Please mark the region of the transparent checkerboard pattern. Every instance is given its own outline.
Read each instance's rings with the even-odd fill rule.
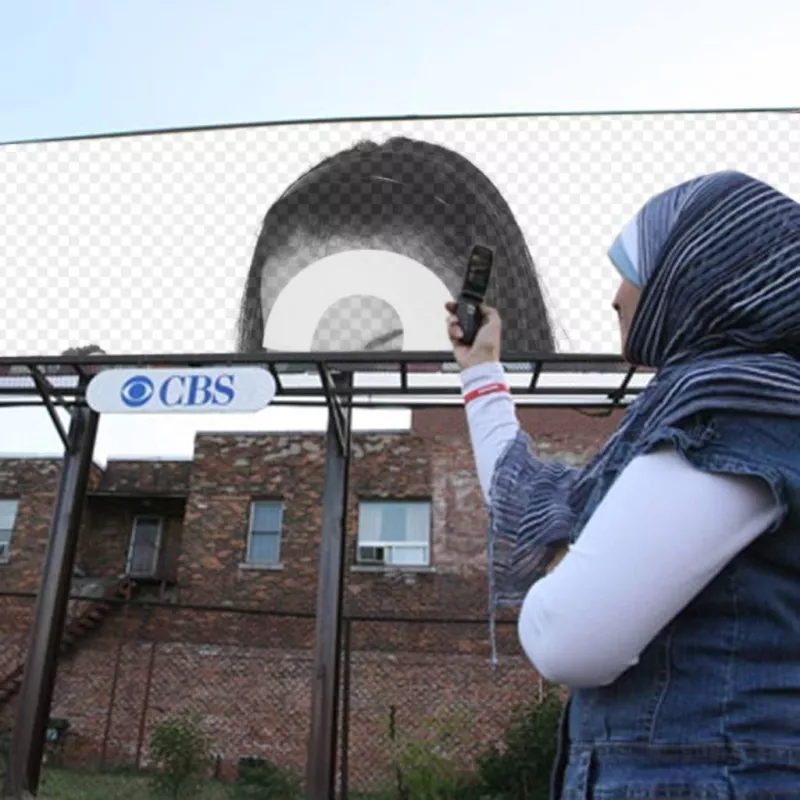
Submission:
[[[507,200],[529,244],[554,322],[558,348],[564,352],[612,352],[618,348],[618,336],[609,305],[617,279],[605,252],[618,231],[653,193],[700,174],[727,168],[746,171],[800,200],[800,116],[788,112],[518,117],[278,125],[0,146],[0,260],[6,312],[0,331],[0,354],[54,354],[72,346],[95,343],[112,353],[223,352],[233,350],[240,298],[264,213],[291,182],[322,159],[365,139],[380,141],[399,135],[423,139],[456,150],[486,173]],[[395,321],[384,303],[354,299],[347,308],[348,331],[322,319],[313,344],[322,351],[341,341],[358,349],[374,330],[383,331]]]
[[[312,352],[336,349],[340,351],[387,350],[402,350],[402,325],[399,315],[389,303],[371,296],[356,295],[344,298],[332,304],[319,321],[312,344]]]

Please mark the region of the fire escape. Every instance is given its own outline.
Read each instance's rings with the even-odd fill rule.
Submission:
[[[103,588],[102,594],[91,600],[85,598],[92,596],[81,593],[73,596],[74,609],[65,627],[60,645],[59,654],[61,659],[73,653],[79,643],[99,627],[118,603],[130,600],[135,584],[133,580],[127,576],[116,580]],[[13,698],[22,686],[26,658],[22,656],[13,668],[0,679],[0,709]]]

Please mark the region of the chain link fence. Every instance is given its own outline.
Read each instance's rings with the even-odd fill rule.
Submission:
[[[480,620],[436,619],[363,619],[345,620],[343,687],[344,730],[342,779],[352,797],[414,797],[414,785],[425,782],[429,788],[455,786],[459,781],[475,776],[477,761],[502,741],[519,704],[541,698],[545,686],[520,651],[514,626],[507,622],[498,626],[498,664],[491,668],[487,624]]]
[[[156,766],[150,749],[154,734],[167,723],[194,718],[207,735],[212,757],[207,777],[230,783],[235,781],[243,763],[264,765],[302,785],[306,767],[313,670],[314,616],[253,609],[201,608],[168,603],[141,602],[135,598],[107,604],[97,624],[65,648],[60,658],[52,707],[46,761],[48,766],[84,771],[147,772]],[[499,664],[491,669],[486,622],[479,620],[360,618],[344,619],[340,683],[339,796],[360,800],[418,796],[409,787],[422,775],[435,782],[475,773],[476,759],[502,740],[517,705],[541,695],[542,684],[520,652],[513,624],[498,626]],[[0,680],[22,664],[36,597],[0,594]],[[13,692],[0,703],[0,729],[11,730],[19,692]],[[73,616],[100,607],[96,598],[74,598]]]

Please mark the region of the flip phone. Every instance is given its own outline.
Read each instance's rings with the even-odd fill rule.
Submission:
[[[488,288],[493,262],[493,251],[485,246],[475,245],[472,250],[468,261],[464,283],[456,302],[456,315],[463,333],[462,341],[466,346],[471,346],[482,324],[483,320],[480,308]]]

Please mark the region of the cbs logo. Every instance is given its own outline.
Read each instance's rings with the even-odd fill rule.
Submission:
[[[235,397],[234,374],[225,374],[214,377],[201,374],[182,375],[172,374],[156,385],[152,379],[145,375],[137,375],[126,380],[120,390],[120,400],[130,408],[141,408],[146,405],[154,398],[165,408],[182,407],[199,407],[214,406],[223,407],[229,405]]]

